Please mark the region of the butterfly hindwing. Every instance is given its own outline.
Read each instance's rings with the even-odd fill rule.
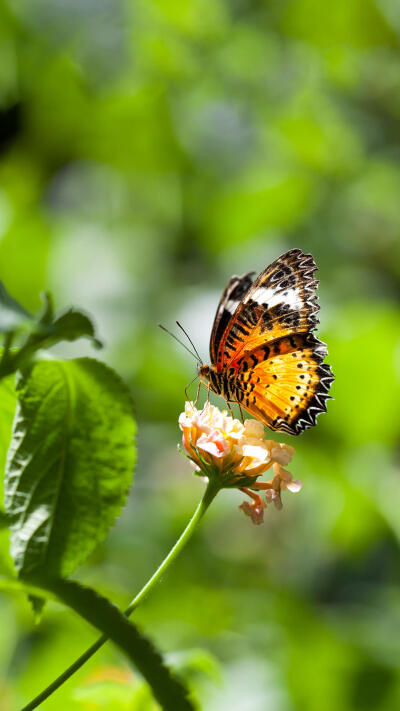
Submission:
[[[315,424],[316,416],[326,410],[326,401],[329,397],[329,389],[333,379],[329,365],[321,363],[327,351],[323,344],[311,334],[301,334],[296,336],[280,339],[266,357],[261,348],[251,352],[242,362],[242,367],[236,376],[237,386],[235,396],[238,403],[243,405],[254,416],[272,429],[296,435]],[[254,366],[254,360],[257,356],[258,362]]]

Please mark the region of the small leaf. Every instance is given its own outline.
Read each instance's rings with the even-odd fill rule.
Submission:
[[[105,536],[124,505],[132,477],[135,460],[134,434],[135,426],[129,392],[115,372],[96,360],[82,358],[68,361],[40,361],[18,379],[17,390],[19,400],[13,428],[13,437],[8,456],[5,483],[5,509],[11,520],[11,555],[21,576],[34,571],[45,571],[48,576],[65,576],[72,572]]]
[[[48,342],[46,345],[61,340],[65,340],[72,341],[82,337],[87,337],[92,338],[97,347],[102,347],[101,343],[95,336],[94,328],[93,324],[87,315],[82,312],[71,308],[57,317],[49,329]]]
[[[57,317],[51,324],[46,322],[50,312],[47,308],[38,324],[39,331],[30,333],[18,352],[11,356],[12,370],[22,369],[30,360],[32,356],[37,350],[51,347],[57,343],[63,341],[73,341],[83,337],[91,338],[96,348],[102,348],[102,343],[95,336],[94,325],[87,315],[80,311],[71,308]],[[51,302],[47,301],[48,308],[51,309]]]
[[[3,283],[0,281],[0,332],[6,333],[33,328],[35,326],[35,322],[33,318],[7,291]]]
[[[36,350],[47,348],[63,340],[72,341],[84,337],[90,338],[96,348],[102,348],[102,343],[95,335],[94,325],[88,316],[81,311],[71,307],[54,318],[54,312],[51,294],[44,292],[42,296],[44,304],[41,312],[36,318],[31,315],[9,295],[1,281],[0,284],[0,332],[5,334],[4,347],[0,361],[0,379],[5,377],[29,365]],[[18,348],[10,348],[17,337],[19,341]]]
[[[67,605],[102,632],[123,650],[150,686],[155,697],[165,711],[193,711],[195,707],[188,698],[187,690],[181,681],[171,673],[170,669],[166,666],[160,653],[149,639],[142,634],[138,629],[115,605],[95,591],[74,581],[68,580],[54,580],[50,581],[40,581],[44,588],[54,594]]]
[[[21,349],[21,354],[23,350],[30,351],[49,347],[62,340],[73,341],[83,337],[88,337],[92,339],[97,347],[101,347],[101,342],[96,338],[93,324],[87,315],[80,311],[71,308],[58,316],[52,323],[45,323],[42,319],[42,331],[30,334],[25,343]],[[46,313],[42,318],[46,318]]]

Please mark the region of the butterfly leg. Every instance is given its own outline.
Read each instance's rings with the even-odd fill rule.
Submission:
[[[185,390],[184,388],[186,398],[189,402],[190,399],[188,393],[188,389],[195,381],[199,376],[197,375],[187,386],[186,384]],[[197,393],[195,404],[196,404],[198,399],[200,386],[201,385],[201,381],[200,380],[198,388]]]
[[[233,419],[234,418],[234,414],[230,404],[231,402],[237,404],[239,407],[241,415],[241,420],[243,425],[244,424],[244,420],[242,408],[237,400],[226,400],[226,404]]]
[[[234,414],[230,404],[230,401],[226,400],[226,403],[229,411],[232,418],[234,418]]]
[[[197,389],[196,398],[194,402],[195,407],[196,406],[198,402],[200,390],[202,383],[200,380]]]

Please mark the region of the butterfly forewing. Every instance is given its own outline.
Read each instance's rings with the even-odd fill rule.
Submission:
[[[211,362],[214,363],[217,357],[217,349],[223,335],[238,306],[241,302],[248,291],[253,281],[254,271],[241,276],[232,276],[225,288],[219,303],[214,321],[210,342],[210,354]]]
[[[218,384],[220,393],[235,400],[270,428],[296,434],[313,425],[318,414],[326,409],[329,388],[333,379],[329,366],[322,363],[327,351],[325,345],[312,334],[318,322],[318,307],[315,291],[318,283],[314,277],[316,266],[311,255],[305,255],[300,249],[294,249],[281,256],[267,268],[252,282],[251,275],[232,278],[225,289],[216,316],[210,346],[211,359],[216,373],[212,381]]]
[[[216,363],[218,371],[236,362],[243,351],[247,352],[260,345],[291,334],[312,331],[318,322],[316,314],[319,308],[316,302],[315,290],[318,283],[313,276],[316,266],[311,255],[305,255],[300,249],[294,249],[281,256],[261,273],[253,283],[239,304],[221,336],[217,351]]]

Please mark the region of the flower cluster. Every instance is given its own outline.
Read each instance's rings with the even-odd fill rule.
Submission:
[[[278,510],[282,507],[281,492],[284,488],[295,493],[303,486],[299,480],[293,480],[292,475],[284,468],[290,461],[295,451],[293,447],[264,438],[264,427],[258,420],[248,419],[243,423],[207,402],[202,411],[197,410],[193,403],[186,401],[185,412],[179,416],[179,424],[183,434],[182,441],[186,454],[194,464],[196,472],[209,478],[217,478],[221,487],[237,487],[250,497],[251,501],[244,501],[240,507],[257,525],[263,521],[264,510],[269,503],[273,503]],[[258,477],[272,467],[273,478],[265,483],[257,481]],[[265,502],[260,495],[256,491],[263,491],[265,495]]]

